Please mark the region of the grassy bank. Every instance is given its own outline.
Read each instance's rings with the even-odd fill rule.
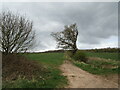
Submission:
[[[118,68],[104,68],[97,66],[97,65],[96,63],[96,67],[94,64],[88,64],[80,62],[74,62],[74,66],[75,65],[88,72],[94,74],[103,75],[114,74],[118,74],[118,70],[120,72]],[[101,64],[104,65],[106,64]],[[100,62],[96,62],[98,63]]]
[[[45,72],[41,72],[41,74],[43,74],[42,76],[40,75],[41,78],[37,79],[34,79],[34,78],[30,80],[29,80],[25,78],[19,78],[19,79],[7,82],[4,83],[3,88],[60,88],[64,87],[67,83],[67,81],[66,77],[62,76],[61,73],[63,73],[59,70],[59,66],[63,63],[64,59],[64,54],[62,53],[40,53],[34,54],[36,53],[33,53],[29,54],[25,54],[24,56],[28,58],[28,60],[37,62],[40,66],[42,65],[47,69],[45,69],[46,71]],[[25,68],[27,68],[26,66]]]
[[[36,54],[32,53],[34,54],[27,54],[27,56],[30,60],[34,60],[38,61],[46,66],[50,72],[51,73],[46,73],[49,74],[45,76],[48,76],[46,78],[46,82],[45,80],[46,84],[43,86],[46,88],[51,88],[62,87],[67,84],[67,79],[63,76],[60,74],[63,73],[59,70],[59,66],[63,63],[64,59],[64,53],[42,53]]]
[[[118,62],[119,57],[118,59],[118,53],[105,53],[101,52],[103,53],[96,52],[98,53],[92,52],[84,52],[86,55],[88,59],[87,63],[86,63],[81,62],[73,61],[74,65],[75,65],[86,71],[90,72],[89,73],[102,75],[111,74],[118,74],[116,73],[120,72],[118,68],[119,60]]]
[[[67,84],[67,79],[63,76],[60,74],[63,73],[59,70],[59,66],[63,63],[64,59],[64,53],[42,53],[36,54],[32,53],[34,54],[29,54],[25,55],[31,60],[35,60],[38,61],[46,66],[47,68],[47,69],[51,72],[47,73],[45,82],[46,82],[44,86],[41,87],[47,88],[51,88],[62,87]]]

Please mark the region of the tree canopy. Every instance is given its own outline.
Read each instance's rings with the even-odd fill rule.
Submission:
[[[23,51],[21,52],[25,51],[24,52],[28,50],[32,44],[35,34],[32,29],[33,29],[33,25],[32,21],[29,20],[24,17],[20,16],[21,15],[16,15],[9,11],[7,12],[2,12],[0,15],[0,46],[2,50],[2,52],[9,53],[15,53]]]
[[[75,53],[77,50],[76,42],[77,40],[78,32],[76,24],[70,24],[72,25],[67,25],[65,26],[63,31],[50,34],[55,38],[55,39],[57,42],[57,47],[60,48],[73,50]]]

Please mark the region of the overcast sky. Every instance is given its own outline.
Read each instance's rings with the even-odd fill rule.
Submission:
[[[52,36],[50,36],[51,32],[56,32],[64,30],[64,25],[69,25],[75,23],[77,24],[79,33],[77,43],[77,47],[80,49],[100,48],[113,47],[117,47],[118,45],[118,3],[116,2],[71,2],[65,2],[67,3],[61,2],[44,2],[46,3],[38,2],[34,3],[30,2],[21,2],[15,3],[11,2],[8,3],[6,2],[2,3],[2,9],[0,9],[1,10],[9,10],[15,13],[20,13],[18,14],[23,15],[29,19],[33,21],[34,29],[36,32],[36,43],[32,51],[40,51],[56,49],[56,42]]]

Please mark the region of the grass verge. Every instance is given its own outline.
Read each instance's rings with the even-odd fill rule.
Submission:
[[[14,80],[5,81],[3,85],[3,88],[63,88],[66,84],[67,86],[67,81],[66,77],[65,77],[61,75],[63,73],[59,70],[59,66],[63,63],[64,59],[64,54],[62,53],[36,53],[38,54],[33,53],[31,54],[24,54],[24,56],[28,58],[29,61],[33,61],[37,62],[40,66],[42,65],[44,66],[46,71],[44,72],[39,72],[41,73],[40,78],[35,78],[33,77],[32,79],[28,79],[23,77],[19,77],[18,79]],[[28,67],[23,67],[26,68]],[[32,77],[32,74],[31,75]]]
[[[118,62],[117,62],[110,60],[112,61],[108,60],[104,61],[105,60],[101,61],[103,60],[90,60],[86,63],[75,61],[73,61],[74,65],[75,65],[86,71],[90,72],[89,73],[101,75],[115,74],[116,74],[120,72],[120,69],[118,67]]]
[[[61,75],[63,73],[59,70],[59,66],[63,63],[64,59],[64,53],[40,53],[34,54],[35,53],[31,54],[27,54],[27,56],[30,60],[34,60],[38,61],[46,66],[50,72],[48,74],[47,72],[45,83],[43,87],[46,88],[61,88],[65,86],[66,84],[67,86],[67,81],[66,77]]]

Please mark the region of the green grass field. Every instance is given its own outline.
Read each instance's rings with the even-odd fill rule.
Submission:
[[[119,54],[120,53],[114,53],[102,52],[85,52],[88,57],[97,57],[102,58],[115,60],[119,60],[119,56],[118,58]]]
[[[45,66],[49,69],[47,70],[51,72],[47,74],[45,78],[45,80],[46,78],[45,83],[42,87],[43,88],[53,88],[64,87],[64,85],[67,85],[67,81],[66,77],[62,76],[61,73],[63,73],[59,70],[59,66],[63,63],[64,59],[64,53],[35,53],[37,54],[33,53],[32,54],[28,54],[26,55],[28,59],[33,60],[35,60],[45,65]]]
[[[53,66],[58,66],[62,64],[64,60],[64,53],[35,53],[37,54],[33,53],[31,54],[27,54],[27,58],[29,58],[31,60],[35,60],[39,61],[44,64],[49,65],[50,66],[51,64],[53,68]]]
[[[88,62],[86,63],[77,62],[75,61],[73,62],[74,64],[75,65],[86,71],[87,71],[93,74],[105,75],[106,74],[116,74],[120,72],[118,68],[119,61],[117,60],[119,60],[118,55],[118,53],[102,53],[104,52],[100,53],[102,52],[97,53],[93,52],[84,52],[88,58]],[[94,58],[91,60],[90,59],[89,61],[90,57]],[[113,67],[115,68],[110,68]]]
[[[64,62],[62,61],[66,60],[65,56],[67,55],[63,53],[58,53],[54,52],[56,53],[33,53],[25,54],[23,55],[29,59],[29,60],[33,60],[38,62],[41,66],[41,64],[47,68],[47,72],[44,76],[42,80],[29,80],[23,79],[21,78],[13,82],[9,82],[4,85],[3,84],[3,89],[4,87],[7,88],[63,88],[66,84],[67,86],[68,82],[65,76],[61,75],[62,73],[59,68],[59,66]],[[114,53],[99,53],[89,52],[85,52],[88,58],[92,57],[96,60],[90,60],[86,63],[76,61],[72,60],[74,65],[75,65],[86,71],[90,72],[89,73],[101,75],[115,74],[119,72],[118,71],[120,72],[120,70],[117,68],[118,64],[118,54]],[[106,68],[106,66],[114,67],[116,68]],[[99,57],[100,59],[101,60],[97,60],[98,59],[93,57]],[[67,57],[68,61],[69,59]]]
[[[45,67],[47,71],[46,72],[48,73],[40,72],[44,74],[41,79],[34,79],[34,78],[31,80],[26,79],[22,78],[20,78],[14,81],[9,81],[4,83],[3,88],[63,88],[66,84],[67,86],[67,80],[65,76],[61,75],[63,73],[59,70],[59,66],[63,63],[64,59],[64,53],[36,53],[38,54],[34,53],[30,53],[32,54],[25,54],[23,55],[29,59],[27,60],[34,60],[39,63],[38,64],[42,65],[41,64]]]
[[[94,74],[103,75],[114,74],[118,74],[118,72],[120,72],[118,68],[103,68],[98,66],[100,65],[96,64],[94,65],[92,61],[92,64],[88,64],[79,62],[74,62],[74,66],[75,65],[88,72]],[[104,63],[101,65],[106,65]],[[98,61],[97,63],[99,63]]]

